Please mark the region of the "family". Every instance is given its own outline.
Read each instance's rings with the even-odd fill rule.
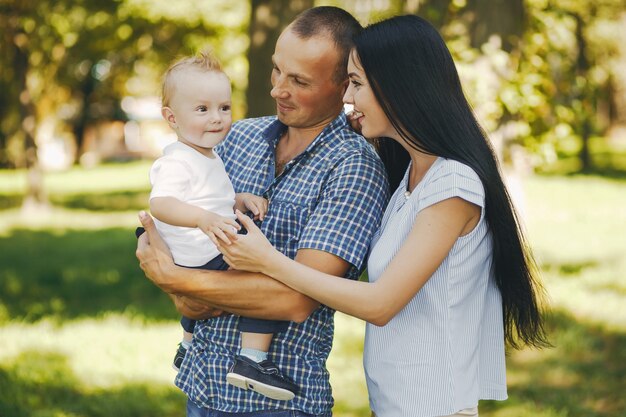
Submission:
[[[499,170],[497,160],[463,93],[454,62],[441,36],[431,24],[417,16],[396,16],[363,28],[355,18],[340,8],[325,6],[305,10],[279,35],[272,58],[271,95],[276,101],[276,116],[232,121],[230,83],[214,56],[204,53],[175,62],[164,76],[162,114],[178,138],[151,167],[150,215],[141,211],[136,255],[146,276],[171,297],[182,317],[183,335],[172,365],[178,370],[175,383],[187,396],[187,417],[258,416],[331,416],[333,403],[326,362],[333,343],[333,314],[337,310],[367,321],[363,360],[372,416],[389,417],[478,416],[478,400],[506,400],[505,347],[548,346],[540,309],[541,289],[535,266]],[[357,280],[366,267],[369,282]],[[343,113],[344,103],[354,106],[350,114]]]

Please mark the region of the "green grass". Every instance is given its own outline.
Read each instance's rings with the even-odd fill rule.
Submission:
[[[112,165],[88,171],[75,170],[50,175],[46,182],[54,207],[47,213],[26,216],[17,209],[23,192],[22,173],[0,171],[0,207],[13,207],[0,211],[0,417],[104,417],[183,416],[185,397],[172,385],[174,374],[169,365],[179,336],[178,315],[165,295],[144,278],[134,257],[136,210],[144,207],[147,196],[147,162],[124,165]],[[509,400],[502,402],[481,402],[481,417],[610,417],[626,415],[626,398],[623,394],[626,371],[626,285],[626,211],[623,207],[626,182],[595,177],[535,177],[525,181],[525,223],[541,267],[552,310],[547,322],[554,349],[509,352],[508,364]],[[361,417],[370,416],[361,362],[364,323],[337,313],[335,344],[328,364],[336,403],[334,414],[339,417]]]
[[[83,169],[79,167],[75,167],[67,171],[47,173],[44,178],[44,185],[51,201],[55,205],[73,209],[85,209],[93,211],[109,211],[136,210],[145,207],[148,200],[149,184],[148,175],[150,164],[147,160],[129,163],[119,164],[108,164],[95,169]],[[27,185],[26,170],[10,171],[0,171],[0,209],[16,208],[21,205]]]

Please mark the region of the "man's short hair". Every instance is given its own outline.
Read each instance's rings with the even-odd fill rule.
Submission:
[[[350,53],[353,47],[353,38],[363,30],[362,26],[351,14],[341,8],[330,6],[321,6],[306,10],[298,15],[290,26],[290,30],[302,39],[308,39],[319,35],[329,36],[335,44],[339,55],[339,61],[333,79],[339,84],[347,79],[347,66]]]

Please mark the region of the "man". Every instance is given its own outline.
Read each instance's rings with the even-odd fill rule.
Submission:
[[[350,128],[343,112],[342,98],[348,83],[346,71],[352,36],[362,28],[349,13],[334,7],[317,7],[301,13],[279,37],[273,57],[272,96],[277,102],[277,116],[243,120],[235,124],[219,150],[236,192],[247,192],[267,197],[270,207],[260,228],[276,248],[297,261],[332,275],[357,278],[373,234],[379,225],[388,194],[386,178],[382,164],[371,146]],[[149,216],[144,213],[139,216],[147,232],[139,240],[137,256],[146,275],[173,298],[179,311],[186,316],[202,319],[196,326],[193,344],[182,365],[175,383],[189,396],[187,411],[189,416],[217,416],[255,412],[254,416],[330,416],[333,403],[325,364],[332,345],[334,311],[264,275],[237,271],[208,271],[178,268],[174,265]],[[300,387],[300,393],[291,401],[278,401],[226,384],[225,378],[239,344],[237,328],[238,316],[291,321],[284,331],[274,335],[270,354],[278,367]]]

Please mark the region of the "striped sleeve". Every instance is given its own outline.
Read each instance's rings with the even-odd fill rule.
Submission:
[[[455,161],[448,160],[436,173],[425,186],[420,195],[418,211],[422,210],[444,200],[455,197],[459,197],[482,208],[485,206],[485,198],[484,187],[477,174],[469,167]]]

